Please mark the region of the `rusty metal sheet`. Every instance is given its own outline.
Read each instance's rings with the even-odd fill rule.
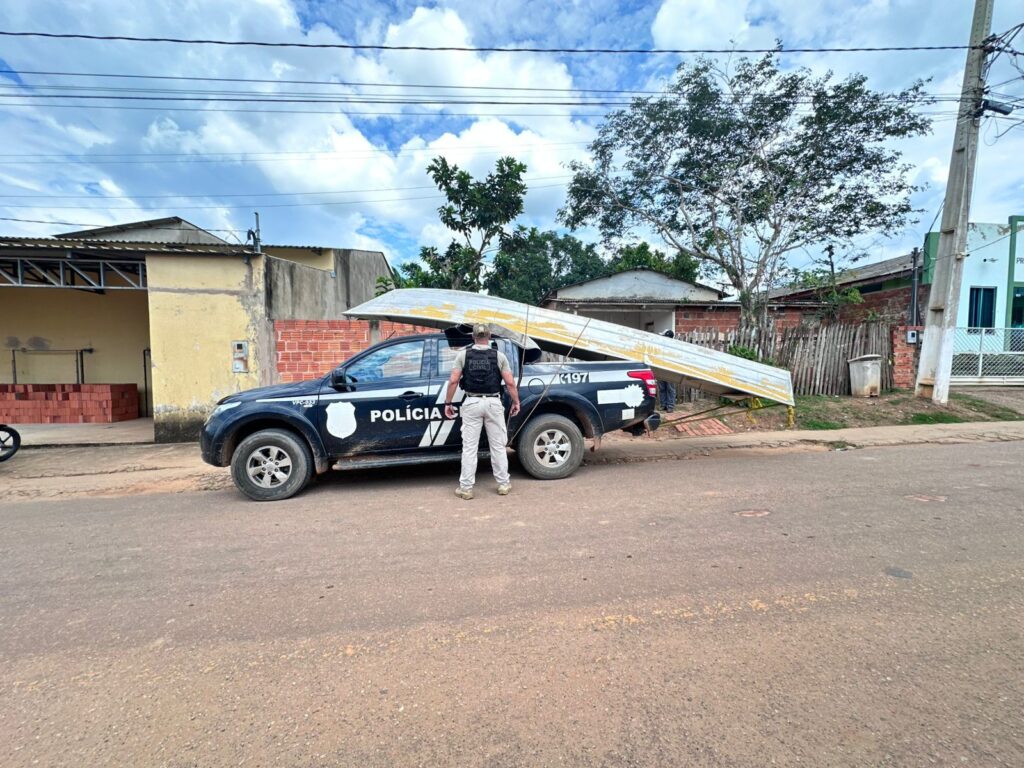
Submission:
[[[573,357],[592,360],[613,359],[640,361],[650,366],[659,378],[713,393],[749,395],[788,405],[794,405],[792,382],[789,371],[660,335],[578,315],[528,305],[482,294],[440,289],[400,289],[383,294],[345,312],[347,316],[368,319],[382,319],[441,328],[463,323],[487,323],[494,328],[531,338],[544,350],[565,355],[571,348]]]

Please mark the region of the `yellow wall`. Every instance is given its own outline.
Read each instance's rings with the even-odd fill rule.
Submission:
[[[42,288],[0,288],[0,383],[12,382],[11,349],[77,349],[91,347],[96,351],[85,355],[85,383],[137,383],[140,391],[140,401],[144,397],[143,350],[149,346],[149,327],[146,291],[111,290],[103,294],[70,289]],[[73,383],[77,380],[75,354],[33,354],[17,353],[17,378],[20,383]]]
[[[269,368],[262,362],[269,359],[267,347],[272,341],[265,315],[262,259],[254,256],[247,265],[241,257],[189,257],[148,255],[147,263],[153,365],[154,411],[157,441],[197,439],[199,428],[220,397],[268,383]],[[232,341],[249,341],[249,372],[232,373]]]
[[[313,249],[304,247],[266,246],[263,251],[272,256],[316,268],[328,271],[334,270],[336,265],[334,249],[328,248]]]

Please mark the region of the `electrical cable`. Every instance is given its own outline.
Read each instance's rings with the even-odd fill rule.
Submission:
[[[363,87],[408,88],[496,91],[579,93],[608,93],[650,95],[661,95],[661,91],[623,89],[599,89],[510,86],[503,85],[487,86],[414,83],[395,83],[352,81],[245,78],[172,75],[156,75],[133,73],[91,73],[59,71],[0,69],[0,75],[6,74],[19,76],[26,75],[73,77],[163,80],[171,81],[219,82],[266,84],[309,85],[318,85],[359,88]]]
[[[666,48],[644,49],[578,48],[508,47],[440,46],[295,42],[243,40],[203,39],[117,35],[99,35],[76,33],[59,33],[28,31],[0,31],[2,37],[114,42],[163,43],[194,45],[342,50],[491,53],[619,54],[657,55],[664,54],[705,54],[770,53],[787,54],[791,53],[906,52],[958,50],[971,50],[986,47],[982,45],[870,46],[848,47],[810,47],[788,48],[781,46],[770,48],[706,48],[676,49]]]
[[[28,159],[21,162],[10,158],[30,158],[43,160],[52,158],[54,162],[62,164],[77,158],[93,163],[102,162],[104,158],[149,158],[141,162],[153,162],[151,158],[217,158],[212,162],[223,162],[222,157],[256,159],[263,161],[280,160],[290,161],[299,156],[332,157],[343,159],[367,158],[386,153],[391,158],[405,154],[444,153],[475,150],[497,149],[507,153],[511,143],[485,145],[458,145],[450,147],[400,147],[393,150],[373,146],[361,152],[350,152],[326,150],[247,152],[115,153],[78,154],[74,153],[18,153],[0,154],[0,163],[16,162],[29,163]],[[554,147],[587,146],[589,141],[574,142],[539,142],[513,145],[516,150]]]
[[[444,198],[440,192],[432,195],[407,197],[386,198],[370,200],[324,201],[311,202],[258,204],[260,209],[307,207],[357,205],[371,205],[380,203],[413,201]],[[217,210],[250,209],[257,206],[251,204],[240,205],[174,206],[176,210]],[[47,210],[96,210],[96,206],[47,206]],[[26,205],[18,204],[12,205],[0,204],[0,208],[7,209],[33,209],[40,208],[39,204]],[[131,210],[138,211],[139,207],[131,206],[104,206],[103,211],[116,210]],[[564,184],[533,185],[528,191],[532,190],[554,188],[568,186]]]
[[[126,111],[189,112],[224,113],[247,113],[267,115],[279,114],[283,115],[306,114],[349,116],[362,116],[420,118],[453,117],[508,117],[512,118],[529,117],[606,117],[608,113],[596,112],[567,112],[563,111],[545,112],[453,112],[446,111],[435,113],[428,112],[376,111],[321,110],[277,109],[279,110],[231,108],[201,108],[166,106],[129,106],[94,104],[89,109],[106,109]],[[49,109],[82,109],[82,105],[70,104],[5,103],[0,106],[5,107],[39,108],[44,106]]]
[[[14,194],[10,195],[0,193],[0,198],[7,199],[87,199],[91,200],[146,199],[201,199],[213,197],[279,197],[346,194],[409,191],[427,189],[437,189],[435,184],[392,188],[374,188],[294,192],[238,193],[169,194],[157,195],[23,195]],[[552,176],[524,177],[523,182],[546,181],[557,179],[572,179],[571,175],[561,174]]]
[[[0,217],[0,221],[6,221],[24,223],[30,223],[49,224],[65,226],[74,226],[88,228],[105,228],[119,226],[115,224],[104,224],[30,219],[10,217]],[[194,230],[183,227],[154,227],[146,229],[149,231],[175,231],[179,232],[183,231],[190,232]],[[237,234],[243,230],[217,228],[201,227],[201,229],[207,232],[217,232]]]

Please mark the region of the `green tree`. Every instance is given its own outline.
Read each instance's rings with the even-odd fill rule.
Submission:
[[[608,265],[597,252],[596,245],[583,243],[571,235],[519,227],[512,233],[503,237],[500,250],[494,260],[492,269],[485,279],[485,286],[492,295],[537,305],[555,288],[608,274]]]
[[[764,320],[768,290],[783,278],[787,254],[798,249],[819,250],[829,244],[844,246],[864,233],[891,234],[905,225],[911,216],[910,194],[916,190],[893,140],[926,133],[931,121],[913,110],[923,97],[921,81],[902,91],[890,94],[869,89],[862,74],[834,83],[831,72],[818,76],[805,69],[780,70],[777,56],[769,55],[757,60],[743,59],[727,72],[706,58],[680,66],[665,94],[632,100],[631,106],[609,113],[590,148],[591,161],[572,163],[574,176],[561,217],[570,228],[594,222],[608,241],[635,231],[655,231],[674,252],[692,254],[707,275],[723,275],[737,291],[747,320]]]
[[[494,171],[482,181],[477,181],[467,172],[450,163],[443,157],[437,157],[427,166],[427,172],[448,201],[438,209],[441,223],[458,235],[442,253],[432,247],[421,247],[420,259],[423,263],[410,263],[402,267],[404,282],[408,287],[448,288],[478,292],[482,286],[484,254],[495,240],[500,238],[506,226],[522,212],[526,186],[522,179],[527,167],[510,156],[498,160]]]
[[[554,286],[555,272],[550,250],[551,233],[519,227],[515,232],[503,239],[501,249],[495,257],[492,268],[483,283],[490,294],[522,303],[538,304]]]
[[[613,273],[639,268],[646,268],[659,271],[678,279],[693,283],[697,281],[700,265],[698,261],[686,252],[678,252],[671,258],[660,250],[652,249],[647,242],[621,246],[609,264],[609,271]]]
[[[863,299],[858,289],[854,287],[844,287],[839,284],[845,270],[837,266],[839,261],[835,256],[835,248],[830,244],[825,248],[823,256],[812,260],[811,268],[806,270],[792,270],[791,286],[796,288],[811,289],[822,306],[818,314],[825,318],[834,319],[838,317],[842,309],[846,306],[863,303]]]
[[[577,238],[569,234],[561,234],[552,237],[552,257],[555,265],[556,281],[554,288],[586,281],[608,274],[608,264],[598,252],[597,245],[593,243],[585,244]]]

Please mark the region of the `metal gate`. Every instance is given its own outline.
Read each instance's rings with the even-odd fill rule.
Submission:
[[[1024,328],[956,328],[955,332],[951,375],[954,385],[1024,385]]]

